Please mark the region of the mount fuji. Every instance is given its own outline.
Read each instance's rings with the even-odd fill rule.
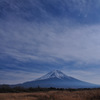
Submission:
[[[38,86],[46,88],[52,87],[59,88],[93,88],[100,87],[100,85],[96,85],[91,83],[85,82],[72,77],[66,75],[60,71],[59,70],[56,70],[52,71],[41,77],[33,81],[27,82],[21,84],[17,84],[17,86],[21,86],[26,88],[31,87],[38,87]]]

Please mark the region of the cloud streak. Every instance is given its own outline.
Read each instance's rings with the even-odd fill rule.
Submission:
[[[36,73],[36,72],[32,73],[32,72],[27,72],[27,71],[17,71],[17,70],[15,71],[15,70],[12,70],[12,71],[11,70],[6,70],[6,71],[0,71],[0,80],[1,80],[0,84],[5,84],[6,83],[6,84],[16,84],[16,83],[23,83],[23,82],[30,81],[30,80],[34,80],[42,75],[44,75],[40,73]],[[2,77],[2,74],[4,74],[4,76]],[[5,73],[5,74],[4,73]]]
[[[99,36],[100,28],[99,30],[100,25],[95,25],[87,26],[89,25],[79,26],[75,27],[75,26],[68,28],[66,23],[63,24],[63,26],[59,23],[51,23],[41,24],[37,25],[33,23],[31,24],[26,23],[26,25],[21,26],[23,25],[20,23],[15,22],[17,23],[17,25],[13,25],[15,24],[9,22],[8,26],[6,23],[6,28],[2,29],[1,30],[1,47],[1,53],[7,55],[8,55],[20,61],[37,60],[44,60],[48,61],[46,59],[50,60],[54,60],[56,58],[60,58],[66,61],[74,61],[72,60],[82,61],[87,63],[98,62],[100,61],[100,45],[99,47],[100,42],[99,40],[100,34]]]
[[[65,67],[65,65],[71,62],[72,62],[72,65],[68,64],[71,66],[69,67],[71,68],[67,67],[66,68],[71,71],[78,70],[77,66],[84,67],[94,64],[92,65],[96,66],[94,65],[100,65],[100,16],[98,12],[100,11],[100,2],[98,1],[92,0],[86,1],[88,0],[54,0],[56,1],[50,0],[37,0],[39,1],[33,0],[25,0],[24,2],[21,0],[1,0],[0,3],[0,58],[1,64],[0,62],[0,67],[2,70],[1,75],[2,73],[7,71],[4,69],[9,69],[8,75],[11,76],[10,73],[13,75],[15,73],[15,77],[21,76],[21,72],[25,78],[27,73],[22,71],[29,71],[32,76],[31,70],[39,73],[43,73],[39,71],[41,66],[42,66],[42,70],[47,71],[48,68],[48,70],[57,69],[55,68],[63,69],[63,64]],[[12,72],[11,73],[12,68],[14,71],[14,68],[18,68],[17,70],[21,71],[19,75],[20,76],[17,76],[17,72]],[[83,73],[82,76],[84,76],[85,72],[79,71]],[[4,77],[7,78],[7,74]],[[16,82],[20,82],[17,79]],[[25,63],[30,63],[29,65]],[[38,65],[36,63],[41,64],[37,66]],[[52,64],[52,68],[51,66],[50,64]],[[96,68],[99,70],[97,67]],[[29,75],[27,78],[28,79]],[[3,80],[6,81],[5,79]]]

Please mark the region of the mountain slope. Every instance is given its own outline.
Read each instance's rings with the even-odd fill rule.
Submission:
[[[61,71],[56,70],[51,72],[50,72],[47,74],[33,81],[22,83],[24,84],[19,84],[16,86],[22,86],[27,88],[30,87],[39,87],[37,86],[44,87],[48,87],[63,88],[92,88],[99,87],[99,85],[92,84],[87,82],[81,81],[77,79],[66,75],[61,72]]]
[[[59,70],[55,70],[51,72],[50,72],[43,76],[37,79],[38,80],[48,79],[51,78],[55,78],[55,77],[59,79],[66,78],[70,78],[68,76],[64,74],[60,71]]]

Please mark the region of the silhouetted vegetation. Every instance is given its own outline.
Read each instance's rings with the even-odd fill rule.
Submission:
[[[55,91],[53,90],[57,91],[55,90],[60,91],[67,91],[71,92],[76,91],[89,90],[97,90],[100,88],[93,88],[95,89],[87,88],[82,88],[78,89],[68,88],[67,89],[63,88],[56,88],[52,87],[48,88],[42,88],[38,86],[39,87],[34,88],[30,87],[30,88],[19,87],[21,86],[12,87],[8,85],[0,85],[0,93],[14,93],[27,92],[34,92],[45,91],[43,92],[48,91]]]

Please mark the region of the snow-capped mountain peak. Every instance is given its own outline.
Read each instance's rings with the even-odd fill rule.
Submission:
[[[67,78],[69,77],[63,73],[62,72],[58,70],[53,70],[55,71],[52,71],[41,77],[36,80],[42,80],[52,78],[59,78],[60,79],[68,77]]]
[[[35,80],[23,83],[24,84],[18,84],[14,86],[21,86],[26,88],[27,87],[38,87],[39,86],[45,88],[53,87],[58,88],[93,88],[100,87],[100,85],[97,85],[82,81],[72,77],[68,76],[64,74],[60,71],[59,70],[56,70],[52,71],[41,77]]]

